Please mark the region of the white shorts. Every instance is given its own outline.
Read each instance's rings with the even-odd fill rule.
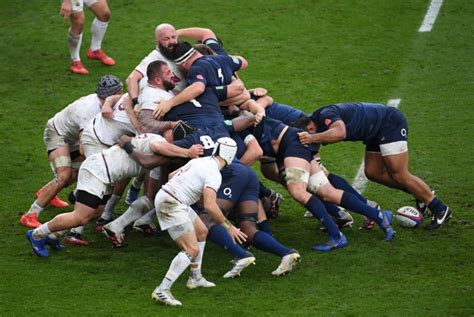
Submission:
[[[164,191],[160,190],[157,194],[155,198],[155,208],[160,226],[161,230],[166,230],[172,227],[184,224],[189,222],[192,223],[197,216],[197,215],[192,208],[186,205],[179,202],[174,198]]]
[[[112,191],[112,187],[110,184],[106,184],[99,179],[93,174],[88,170],[82,167],[79,171],[77,185],[77,190],[82,190],[87,192],[102,199],[106,195],[110,194]]]
[[[379,145],[380,149],[381,156],[387,156],[400,154],[408,151],[408,148],[407,141],[395,141],[397,142],[388,143]]]
[[[79,151],[79,143],[76,141],[72,141],[63,136],[59,135],[54,126],[52,117],[47,123],[44,132],[44,136],[43,140],[48,152],[65,146],[69,146],[70,152]]]
[[[82,12],[84,4],[88,7],[89,7],[96,3],[98,1],[96,0],[71,0],[72,4],[72,12],[76,13],[78,12]]]

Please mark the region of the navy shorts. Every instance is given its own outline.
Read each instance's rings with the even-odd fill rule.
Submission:
[[[231,165],[221,170],[222,179],[222,183],[217,193],[217,198],[232,202],[234,206],[239,203],[245,201],[251,201],[258,202],[259,196],[259,179],[253,170],[245,165],[235,160]]]
[[[391,107],[387,116],[386,116],[385,120],[375,138],[370,139],[366,143],[366,151],[371,152],[380,152],[380,146],[378,145],[408,140],[408,124],[406,119],[402,113],[398,109]]]
[[[278,165],[281,165],[286,157],[295,157],[304,159],[309,162],[313,159],[313,155],[317,153],[316,149],[316,145],[304,145],[300,142],[297,133],[301,131],[295,128],[289,127],[282,138],[280,143],[279,148],[276,159]]]

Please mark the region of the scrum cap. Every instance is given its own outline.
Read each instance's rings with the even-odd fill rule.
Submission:
[[[98,83],[98,84],[96,92],[99,98],[105,99],[110,96],[122,90],[123,85],[119,78],[113,75],[106,75],[101,77]]]
[[[232,139],[228,137],[224,137],[220,138],[216,141],[213,153],[214,156],[218,156],[225,160],[226,164],[229,165],[231,164],[236,154],[237,150],[237,146],[236,142]]]

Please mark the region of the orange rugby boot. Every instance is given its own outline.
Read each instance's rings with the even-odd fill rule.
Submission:
[[[85,68],[81,62],[82,61],[74,61],[71,66],[70,69],[71,72],[78,74],[85,75],[89,74],[89,71]]]
[[[89,48],[87,53],[87,57],[90,59],[94,60],[98,60],[103,64],[107,66],[112,66],[116,63],[114,59],[106,55],[106,53],[101,49],[94,51],[93,51]]]
[[[30,213],[24,213],[21,217],[19,223],[25,227],[36,228],[42,225],[38,220],[38,214],[34,212]]]

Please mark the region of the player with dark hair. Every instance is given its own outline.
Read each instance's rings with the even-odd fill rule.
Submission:
[[[312,113],[309,118],[300,120],[299,125],[307,131],[299,133],[299,139],[304,144],[328,144],[343,141],[361,141],[366,145],[365,160],[365,173],[368,179],[392,188],[400,189],[412,194],[418,200],[425,204],[432,212],[432,222],[425,228],[429,230],[438,228],[450,219],[452,212],[441,200],[437,198],[425,182],[409,172],[408,163],[408,125],[406,119],[398,109],[380,104],[362,103],[356,102],[330,105],[321,108]]]

